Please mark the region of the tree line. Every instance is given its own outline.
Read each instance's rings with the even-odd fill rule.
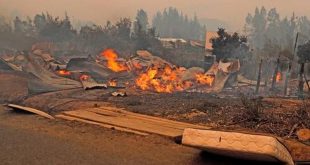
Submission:
[[[297,17],[294,13],[289,17],[281,17],[276,8],[268,10],[264,7],[259,8],[257,7],[253,14],[248,14],[246,18],[246,23],[244,29],[249,39],[249,43],[257,56],[264,58],[276,58],[279,56],[283,56],[292,59],[293,57],[294,44],[297,33],[299,34],[298,43],[300,45],[302,45],[309,41],[310,35],[310,20],[305,16]]]
[[[157,37],[175,37],[189,39],[198,39],[202,37],[204,33],[203,29],[204,27],[200,25],[196,16],[192,19],[190,19],[174,8],[164,9],[162,13],[160,12],[154,17],[152,26],[150,25],[147,12],[142,9],[138,10],[136,17],[132,20],[129,18],[121,18],[114,23],[108,20],[104,26],[95,24],[82,26],[79,31],[73,27],[70,17],[66,14],[64,18],[57,17],[47,13],[36,14],[33,18],[28,17],[26,18],[15,17],[12,21],[8,21],[3,17],[0,16],[0,49],[16,49],[18,50],[29,49],[33,43],[40,42],[52,42],[59,45],[70,45],[71,48],[79,49],[88,52],[96,52],[105,47],[112,47],[121,50],[129,50],[133,51],[139,49],[161,49]]]
[[[192,18],[190,18],[186,15],[179,11],[175,8],[169,7],[171,8],[166,9],[162,12],[159,11],[154,17],[152,21],[152,24],[159,36],[168,37],[180,38],[198,40],[204,40],[206,30],[206,26],[201,24],[198,19],[196,15]]]
[[[92,25],[84,25],[78,30],[74,28],[69,17],[66,13],[65,18],[55,17],[48,13],[42,13],[34,16],[34,18],[27,17],[26,19],[22,19],[16,16],[12,22],[7,21],[4,17],[0,17],[0,49],[5,50],[5,49],[28,50],[34,42],[51,42],[57,45],[70,45],[71,48],[87,52],[97,52],[108,47],[117,49],[121,51],[125,50],[150,49],[155,46],[159,46],[160,44],[156,38],[154,30],[150,28],[143,28],[140,20],[141,18],[137,16],[133,23],[129,18],[121,18],[114,23],[108,21],[103,26],[94,24]],[[136,24],[135,25],[132,30],[132,24]],[[138,13],[139,16],[140,9]]]
[[[256,8],[254,14],[248,14],[245,20],[244,32],[243,36],[237,33],[228,33],[224,28],[219,28],[218,32],[218,37],[211,39],[213,46],[213,54],[217,55],[218,59],[227,58],[252,59],[260,59],[271,60],[282,56],[289,60],[292,60],[295,53],[294,49],[297,33],[298,33],[297,43],[298,45],[296,52],[301,61],[309,61],[310,55],[308,52],[310,44],[309,42],[310,36],[310,20],[305,16],[298,17],[293,13],[291,17],[286,17],[282,18],[275,8],[268,10],[264,7]]]

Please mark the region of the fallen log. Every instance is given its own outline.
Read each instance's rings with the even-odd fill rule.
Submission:
[[[275,162],[282,162],[288,165],[294,165],[292,157],[287,149],[277,138],[268,136],[242,133],[232,132],[228,132],[208,130],[194,129],[189,128],[184,130],[182,141],[182,144],[193,147],[202,149],[216,154],[223,155],[231,157],[262,161]]]
[[[13,109],[16,109],[25,111],[33,113],[49,119],[55,119],[54,117],[44,112],[33,108],[27,107],[22,106],[13,104],[8,104],[8,108],[9,107]]]

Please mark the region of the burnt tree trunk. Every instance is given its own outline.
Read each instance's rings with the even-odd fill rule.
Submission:
[[[289,78],[291,70],[291,65],[292,65],[290,61],[288,69],[286,73],[285,81],[284,88],[284,96],[288,95],[287,94],[287,90]]]
[[[300,66],[299,78],[298,91],[298,95],[301,99],[303,97],[303,93],[304,81],[303,82],[304,78],[303,76],[304,74],[304,68],[305,64],[303,63],[301,63]]]
[[[262,69],[261,71],[262,65],[262,59],[259,64],[259,67],[257,81],[256,89],[255,93],[258,94],[259,93],[259,89],[261,80],[261,75]]]
[[[304,78],[307,86],[308,87],[308,91],[310,91],[310,87],[308,79],[307,80],[306,74],[304,74]]]

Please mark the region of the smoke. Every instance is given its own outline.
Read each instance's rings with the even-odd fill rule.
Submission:
[[[63,16],[65,12],[77,19],[84,21],[90,21],[99,24],[104,24],[108,19],[114,22],[121,17],[129,17],[133,18],[137,10],[141,8],[146,10],[149,16],[153,16],[158,10],[162,10],[170,6],[175,7],[192,16],[196,13],[199,18],[209,18],[221,20],[231,25],[231,31],[241,30],[244,23],[244,16],[250,11],[257,6],[265,6],[268,8],[276,7],[279,11],[281,15],[288,16],[292,14],[295,11],[297,15],[306,15],[310,18],[310,14],[306,6],[310,6],[310,1],[306,0],[298,0],[298,4],[295,0],[250,0],[252,1],[244,0],[233,0],[235,1],[227,0],[197,0],[193,1],[183,0],[159,0],[155,1],[135,0],[126,1],[122,0],[55,0],[51,1],[37,0],[0,0],[0,10],[6,12],[8,16],[13,16],[17,14],[33,17],[35,14],[43,12],[48,12],[53,15]]]

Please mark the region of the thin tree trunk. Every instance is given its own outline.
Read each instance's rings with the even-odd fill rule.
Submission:
[[[302,63],[300,65],[299,80],[298,91],[298,95],[301,99],[303,97],[303,93],[304,81],[303,82],[304,78],[303,76],[304,72],[304,65],[306,64]]]
[[[292,65],[290,61],[288,69],[286,73],[285,81],[284,88],[284,96],[288,95],[287,94],[287,88],[290,75],[291,69],[291,65]]]
[[[262,58],[259,64],[259,67],[257,81],[256,89],[255,93],[258,94],[259,93],[259,89],[261,80],[261,75],[262,69],[261,71],[262,67],[262,61],[263,63]]]
[[[306,76],[306,74],[304,74],[304,78],[308,88],[308,91],[310,91],[310,86],[308,80]]]

